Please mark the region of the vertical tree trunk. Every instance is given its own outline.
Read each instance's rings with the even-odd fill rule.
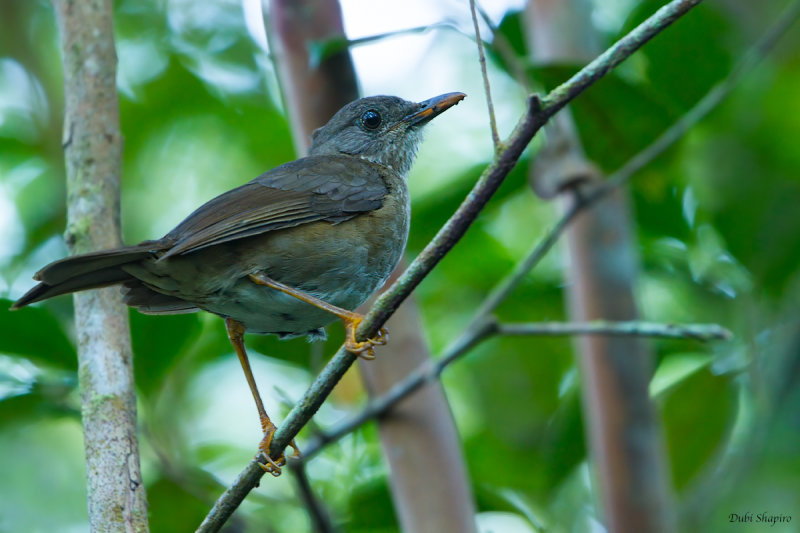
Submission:
[[[640,339],[626,337],[584,336],[577,341],[590,453],[599,484],[608,530],[615,532],[669,532],[675,529],[661,428],[647,387],[652,376],[652,354]],[[638,318],[633,291],[638,267],[631,227],[632,223],[626,193],[620,190],[579,215],[567,234],[569,261],[569,306],[572,320],[630,320]],[[529,0],[527,12],[528,27],[533,59],[538,63],[566,61],[582,62],[597,52],[592,45],[592,30],[588,15],[591,11],[585,0],[563,1]],[[585,157],[570,114],[564,109],[554,117],[548,131],[548,145],[538,157],[533,176],[534,187],[540,195],[547,197],[564,192],[569,204],[577,195],[586,194],[599,184],[602,177]]]
[[[456,428],[440,383],[431,383],[399,405],[378,421],[381,443],[391,471],[390,484],[395,508],[403,531],[414,532],[468,533],[475,530],[473,501]],[[341,107],[359,96],[352,62],[346,49],[327,58],[318,65],[312,65],[308,52],[310,42],[345,38],[338,0],[270,0],[271,40],[299,154],[306,153],[311,132],[323,124]],[[392,337],[388,345],[377,350],[377,359],[359,365],[365,384],[371,395],[380,395],[415,368],[429,362],[430,356],[421,335],[421,324],[414,302],[410,298],[386,324]]]
[[[475,510],[470,481],[465,467],[459,435],[440,381],[432,381],[424,385],[415,393],[397,404],[385,415],[377,420],[383,451],[391,470],[390,484],[395,508],[402,530],[406,532],[476,533]],[[430,363],[431,358],[421,334],[422,324],[415,301],[410,296],[385,325],[390,332],[390,343],[376,352],[376,361],[358,362],[365,384],[371,396],[381,396],[415,369]],[[392,283],[397,270],[387,284]]]
[[[325,124],[343,105],[358,98],[358,87],[352,60],[348,49],[344,48],[322,58],[311,58],[310,46],[314,43],[345,39],[341,10],[337,0],[269,0],[269,29],[270,45],[275,61],[298,155],[305,155],[310,145],[310,134],[317,128]]]
[[[674,529],[662,433],[655,409],[650,399],[648,386],[652,373],[652,356],[642,340],[630,337],[584,336],[577,340],[583,389],[583,401],[592,458],[598,480],[609,532],[666,532]],[[638,318],[632,288],[636,269],[636,257],[633,252],[628,202],[623,191],[617,191],[578,217],[567,235],[571,265],[569,299],[572,318],[579,321],[600,319],[613,320],[630,320]]]
[[[120,246],[119,202],[119,183],[122,140],[120,131],[116,82],[116,64],[110,0],[73,1],[69,0],[54,0],[61,36],[65,90],[64,142],[67,169],[68,213],[67,243],[73,253]],[[133,380],[131,347],[127,310],[116,287],[80,293],[74,295],[79,358],[79,374],[87,467],[89,520],[92,531],[146,532],[148,528],[146,495],[141,479],[136,431],[136,406]]]

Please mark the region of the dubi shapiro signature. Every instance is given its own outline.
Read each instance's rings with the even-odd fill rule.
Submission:
[[[729,513],[729,523],[759,523],[768,524],[771,526],[781,523],[790,523],[792,520],[792,516],[785,514],[774,514],[765,512],[759,513],[748,512],[744,513]]]

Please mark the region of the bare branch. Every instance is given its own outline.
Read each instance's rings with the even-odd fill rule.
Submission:
[[[470,323],[465,330],[469,330],[478,323],[487,319],[494,311],[510,294],[519,284],[531,269],[542,260],[549,250],[553,247],[564,230],[580,211],[578,204],[574,204],[573,208],[569,209],[549,232],[533,246],[523,260],[517,263],[512,272],[493,288],[477,310]]]
[[[723,340],[730,340],[733,336],[730,331],[716,324],[669,324],[641,321],[610,322],[606,321],[592,321],[587,323],[563,322],[552,322],[509,324],[497,324],[496,331],[497,335],[518,336],[556,336],[579,335],[600,335],[637,336],[657,338],[686,338],[700,341]]]
[[[585,199],[581,204],[575,204],[531,250],[507,278],[501,281],[484,301],[465,332],[453,346],[444,353],[442,369],[494,332],[495,327],[499,329],[499,333],[511,335],[543,335],[618,334],[668,338],[693,338],[704,341],[713,340],[729,340],[732,335],[730,331],[716,324],[704,325],[682,325],[642,322],[605,323],[593,322],[588,324],[570,323],[544,323],[520,325],[493,325],[488,317],[519,283],[522,279],[550,250],[569,223],[581,210],[601,198],[601,194]],[[743,76],[767,54],[789,27],[800,15],[800,1],[793,4],[746,55],[726,79],[718,84],[690,111],[656,140],[633,158],[609,180],[614,188],[620,186],[636,172],[663,152],[670,145],[662,140],[668,138],[675,142],[689,127],[701,119],[713,106],[709,106],[709,100],[717,106]],[[304,458],[308,460],[322,448],[354,430],[367,421],[380,415],[393,403],[405,397],[407,385],[415,387],[422,383],[419,376],[411,383],[400,384],[392,393],[376,399],[357,415],[340,424],[333,430],[321,435],[307,447]],[[705,113],[697,114],[692,112],[699,107],[707,108]],[[690,123],[684,119],[689,116],[694,117],[695,121]],[[717,90],[721,87],[727,88],[724,95]]]
[[[517,55],[507,37],[503,34],[498,32],[487,12],[479,6],[477,6],[478,11],[485,24],[489,27],[492,33],[492,47],[508,66],[510,73],[515,81],[529,93],[534,92],[533,86],[529,77],[526,72],[527,66],[526,62]]]
[[[470,0],[470,6],[479,58],[479,62],[484,86],[484,90],[487,104],[492,138],[495,151],[500,149],[501,143],[497,129],[496,118],[491,93],[491,89],[486,64],[486,60],[482,38],[481,38],[475,0]]]

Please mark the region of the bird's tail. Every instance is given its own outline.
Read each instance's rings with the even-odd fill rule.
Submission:
[[[126,264],[144,259],[152,254],[158,248],[153,246],[154,242],[146,242],[138,245],[68,257],[51,263],[35,274],[34,279],[40,282],[12,305],[11,309],[17,309],[32,303],[60,295],[88,289],[99,288],[124,282],[134,278],[121,268]]]

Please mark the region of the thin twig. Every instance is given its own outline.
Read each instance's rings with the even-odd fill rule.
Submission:
[[[531,93],[535,90],[531,79],[527,73],[528,63],[519,56],[518,56],[508,38],[502,33],[500,33],[485,10],[477,5],[478,12],[485,23],[492,33],[492,38],[491,43],[494,50],[502,59],[507,65],[512,77],[527,93]]]
[[[532,138],[551,116],[612,68],[621,62],[683,14],[698,4],[702,0],[673,0],[620,40],[607,51],[542,100],[535,96],[529,98],[527,110],[492,162],[484,171],[468,196],[432,240],[391,287],[378,298],[358,330],[358,338],[368,338],[375,335],[378,329],[464,234],[516,163]],[[274,434],[269,456],[278,457],[303,426],[314,414],[356,358],[341,347]],[[198,529],[202,533],[218,531],[249,492],[258,484],[263,472],[255,460],[248,465],[231,486],[217,501]]]
[[[511,273],[495,286],[481,304],[469,324],[464,330],[467,331],[491,315],[494,311],[520,283],[531,269],[540,261],[555,244],[563,231],[579,212],[582,204],[578,202],[573,202],[568,210],[550,231],[546,234],[544,238],[536,243],[522,261],[518,262]]]
[[[713,86],[704,97],[652,143],[628,161],[625,165],[610,176],[604,187],[594,193],[603,196],[611,189],[623,184],[634,174],[643,168],[683,136],[687,131],[721,103],[741,81],[745,74],[751,71],[773,48],[790,27],[800,16],[800,2],[793,2],[765,32],[757,42],[750,48],[733,68],[727,77]],[[585,201],[595,201],[592,196]]]
[[[533,136],[553,115],[581,92],[634,52],[681,15],[697,5],[701,0],[673,0],[616,43],[566,82],[542,99],[535,96],[529,97],[527,110],[505,142],[503,149],[483,172],[472,190],[456,211],[400,277],[375,303],[359,329],[359,334],[373,335],[392,313],[463,235],[513,167]],[[580,87],[574,88],[569,84],[575,84]]]
[[[687,338],[700,341],[723,340],[728,340],[732,338],[732,332],[716,324],[669,324],[641,321],[610,322],[606,321],[593,321],[588,323],[560,322],[526,323],[512,324],[498,324],[496,331],[498,335],[517,336],[546,336],[593,335],[640,336],[658,338]]]
[[[494,147],[496,152],[500,150],[501,144],[500,138],[497,129],[496,118],[491,93],[491,89],[486,64],[486,60],[482,38],[481,38],[475,0],[470,0],[470,6],[479,58],[479,62],[484,86],[484,90],[488,109],[491,133]]]

